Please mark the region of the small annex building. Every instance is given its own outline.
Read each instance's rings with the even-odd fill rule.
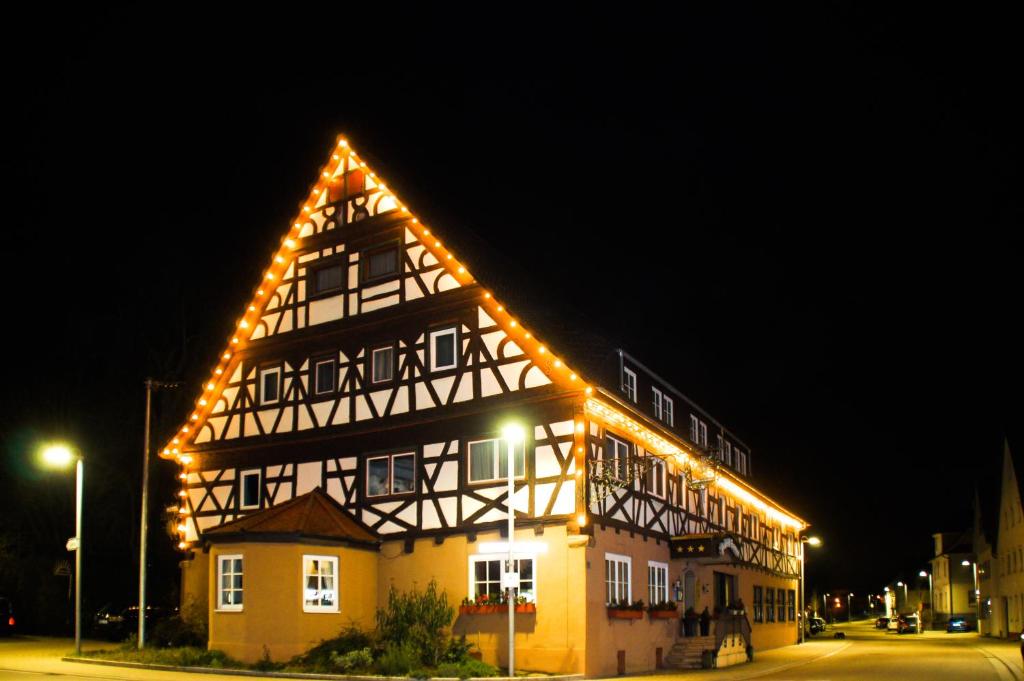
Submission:
[[[251,662],[267,649],[274,660],[285,660],[352,623],[372,628],[375,610],[386,605],[389,590],[423,589],[433,579],[457,608],[454,634],[465,634],[489,664],[507,665],[508,613],[491,605],[504,594],[502,572],[517,572],[516,669],[597,676],[699,665],[708,658],[723,666],[749,659],[748,652],[794,644],[798,641],[804,520],[756,487],[754,453],[739,435],[638,359],[573,311],[575,292],[546,289],[456,221],[431,217],[435,197],[419,197],[415,213],[346,141],[339,138],[254,288],[183,423],[159,454],[180,466],[179,519],[183,602],[200,602],[209,614],[210,646]],[[508,514],[514,515],[514,566],[506,567]],[[767,462],[757,470],[783,477]]]

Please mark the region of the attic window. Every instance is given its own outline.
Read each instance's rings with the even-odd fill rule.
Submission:
[[[430,370],[436,371],[456,368],[458,363],[457,347],[458,343],[458,328],[451,328],[434,331],[429,334]]]
[[[281,366],[263,369],[260,371],[259,390],[259,404],[264,405],[278,403],[280,396]]]
[[[364,253],[362,260],[363,264],[363,281],[370,281],[391,276],[398,273],[398,245],[389,245],[381,248],[374,249]]]
[[[312,294],[317,295],[336,291],[341,289],[343,285],[343,268],[340,262],[313,270],[312,287]]]
[[[252,470],[250,471],[244,471],[240,474],[239,495],[239,509],[252,509],[260,507],[261,470]]]

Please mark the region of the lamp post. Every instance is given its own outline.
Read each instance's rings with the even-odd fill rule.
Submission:
[[[806,550],[805,543],[817,547],[821,545],[821,540],[817,537],[800,536],[801,553],[800,560],[800,603],[801,609],[800,626],[799,643],[804,643],[804,630],[806,626],[806,606],[805,583],[805,572]]]
[[[934,623],[934,608],[933,597],[934,599],[933,589],[932,574],[922,569],[919,573],[919,577],[927,577],[929,586],[929,607],[930,625]]]
[[[75,537],[68,541],[68,550],[75,550],[75,656],[81,655],[81,586],[82,552],[83,543],[82,538],[82,517],[84,474],[84,466],[82,457],[72,452],[71,448],[66,445],[54,444],[44,448],[42,454],[43,461],[50,467],[65,468],[74,460],[76,471],[76,504]]]
[[[823,596],[823,612],[827,622],[828,616],[828,605],[827,600],[830,594],[826,593]]]
[[[854,595],[851,591],[848,595],[848,622],[852,622],[852,598]]]
[[[518,575],[514,569],[514,541],[515,519],[513,502],[515,490],[515,454],[516,446],[525,442],[525,433],[521,426],[514,424],[510,424],[503,429],[503,439],[507,442],[508,452],[506,458],[507,492],[507,520],[508,547],[507,562],[504,578],[508,599],[508,652],[509,662],[508,677],[514,677],[515,652],[515,621],[514,617],[516,596],[516,588],[519,584]],[[524,467],[525,465],[525,450],[524,452]]]
[[[963,560],[961,564],[964,566],[971,566],[973,573],[973,588],[975,599],[976,628],[979,627],[980,619],[980,591],[978,585],[977,563],[975,561]]]

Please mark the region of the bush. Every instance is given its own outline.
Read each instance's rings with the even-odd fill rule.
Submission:
[[[388,603],[386,609],[378,609],[376,616],[379,635],[382,641],[396,645],[409,643],[418,665],[434,667],[440,662],[448,646],[448,635],[446,631],[454,616],[454,609],[448,602],[446,592],[438,593],[436,581],[431,580],[423,594],[415,590],[401,594],[392,587],[389,592]]]
[[[317,672],[330,673],[336,668],[335,656],[340,657],[353,651],[358,651],[364,649],[372,649],[375,645],[375,639],[369,634],[362,631],[354,625],[343,630],[337,637],[325,640],[310,650],[294,658],[289,664],[293,666],[309,668]]]
[[[382,654],[378,660],[377,667],[380,674],[388,676],[405,676],[413,669],[421,665],[415,646],[411,642],[407,641],[402,643],[387,643]]]
[[[188,621],[178,614],[174,616],[157,622],[153,628],[148,643],[158,647],[166,648],[193,647],[202,647],[206,645],[206,637],[192,621]]]
[[[457,677],[463,679],[473,677],[491,677],[499,675],[499,671],[496,667],[472,658],[467,658],[460,662],[450,662],[442,663],[437,669],[436,676],[443,677]]]
[[[373,656],[368,646],[358,650],[354,650],[341,654],[335,652],[331,652],[330,657],[332,671],[343,673],[359,672],[369,670],[373,665]]]
[[[475,644],[467,642],[465,634],[457,638],[453,638],[449,640],[447,647],[442,657],[442,663],[458,663],[471,658],[469,654]]]

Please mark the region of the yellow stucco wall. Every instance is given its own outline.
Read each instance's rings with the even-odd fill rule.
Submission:
[[[585,630],[585,581],[584,548],[570,548],[567,539],[566,527],[547,527],[543,535],[535,535],[532,529],[516,534],[516,541],[544,545],[547,549],[535,555],[537,610],[534,614],[517,614],[516,619],[516,669],[565,673],[584,672]],[[378,599],[382,605],[386,603],[388,590],[392,586],[399,590],[423,589],[431,579],[436,579],[439,587],[445,590],[457,614],[452,630],[457,635],[464,635],[482,651],[484,661],[502,666],[507,665],[508,621],[506,614],[462,615],[458,613],[459,602],[469,593],[469,556],[479,553],[482,542],[501,541],[499,533],[479,534],[476,542],[470,542],[465,535],[450,537],[438,546],[432,539],[417,540],[412,553],[404,553],[403,542],[385,542],[381,551]]]
[[[251,663],[263,657],[265,645],[274,661],[283,661],[307,650],[326,638],[332,637],[351,624],[368,630],[373,627],[377,600],[378,553],[361,549],[307,544],[263,543],[216,544],[210,551],[208,575],[208,591],[210,595],[209,648],[223,651],[232,657]],[[335,613],[304,613],[302,605],[302,555],[334,556],[338,558],[339,611]],[[239,612],[218,610],[216,606],[217,559],[220,555],[243,555],[243,609]]]
[[[203,617],[208,618],[209,602],[208,596],[209,570],[209,555],[201,551],[195,551],[190,560],[182,561],[181,586],[181,601],[180,605],[184,616],[188,618],[202,612]]]

